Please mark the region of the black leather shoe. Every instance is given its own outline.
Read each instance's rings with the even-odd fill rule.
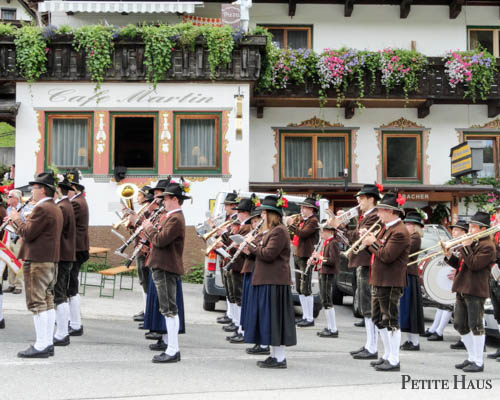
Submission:
[[[328,329],[320,332],[318,332],[318,336],[320,337],[327,338],[338,338],[339,335],[338,330],[334,332]]]
[[[20,358],[48,358],[49,356],[48,348],[44,348],[46,349],[40,351],[40,350],[35,349],[33,345],[27,349],[23,351],[21,351],[16,355]]]
[[[260,368],[287,368],[287,366],[286,359],[281,362],[278,362],[276,358],[270,357],[263,361],[258,361],[257,364]]]
[[[170,363],[177,362],[181,361],[181,357],[180,352],[175,353],[177,354],[171,356],[166,354],[167,353],[162,353],[159,355],[155,355],[152,360],[153,363]]]
[[[465,344],[460,340],[455,343],[451,344],[450,343],[450,348],[453,349],[466,349],[465,346]]]
[[[160,340],[162,339],[162,335],[158,333],[154,332],[148,332],[146,333],[145,334],[145,338],[149,340]]]
[[[144,321],[144,312],[142,311],[137,314],[136,313],[133,317],[133,320],[137,322],[141,322]]]
[[[1,321],[0,319],[0,329],[5,329],[5,321],[4,317]]]
[[[420,334],[421,337],[429,337],[434,334],[434,332],[430,332],[429,329],[427,329],[424,334]]]
[[[234,332],[238,330],[238,327],[233,323],[229,324],[231,325],[227,325],[221,328],[226,332]]]
[[[70,336],[68,335],[61,339],[57,339],[55,336],[53,339],[53,345],[56,346],[68,346],[70,343]]]
[[[237,334],[237,335],[230,338],[229,342],[237,344],[244,343],[244,336],[241,334]]]
[[[378,354],[377,352],[373,353],[370,352],[366,349],[364,349],[364,350],[360,352],[353,355],[353,358],[356,359],[366,360],[373,359],[375,360],[378,359]]]
[[[138,329],[142,330],[146,329],[144,327],[144,323],[142,322],[141,321],[138,325]]]
[[[365,327],[365,320],[363,319],[359,321],[354,323],[354,326],[359,327]]]
[[[398,365],[393,365],[387,360],[385,360],[382,364],[375,366],[375,370],[380,371],[400,371],[400,363],[396,364]]]
[[[418,345],[414,345],[412,342],[408,341],[407,341],[402,345],[400,347],[401,350],[412,351],[419,351],[420,349],[419,343]]]
[[[2,291],[5,293],[10,293],[14,292],[15,288],[14,286],[10,286],[6,289]]]
[[[471,365],[471,361],[470,361],[467,359],[465,360],[461,363],[460,364],[456,364],[455,367],[457,369],[462,369],[469,365],[470,363]]]
[[[373,367],[375,367],[384,363],[385,360],[383,358],[379,358],[379,359],[375,361],[371,361],[370,364]]]
[[[302,317],[297,317],[299,318],[295,318],[295,322],[296,324],[304,320],[304,318]]]
[[[80,327],[81,328],[76,330],[70,327],[69,326],[68,334],[69,332],[69,336],[82,336],[84,332],[83,329],[83,325]]]
[[[47,346],[46,350],[48,351],[50,357],[54,356],[55,354],[54,345],[51,345]]]
[[[222,324],[230,324],[232,321],[233,320],[226,315],[222,316],[224,317],[218,317],[216,320],[217,323]]]
[[[314,320],[311,321],[303,320],[297,323],[298,328],[299,327],[310,327],[314,326]]]
[[[365,347],[361,347],[361,348],[357,350],[351,351],[350,352],[351,355],[354,355],[361,352],[365,350]]]
[[[149,349],[153,351],[165,351],[168,347],[168,345],[160,339],[160,340],[157,341],[157,343],[151,344],[149,345]]]
[[[495,353],[489,354],[488,353],[487,358],[494,359],[499,359],[500,357],[500,347]],[[0,326],[1,328],[1,324]]]
[[[431,336],[427,337],[427,340],[430,341],[443,341],[443,335],[439,335],[438,333],[433,333]]]
[[[234,335],[228,336],[226,336],[226,340],[229,341],[233,338],[234,338],[239,335],[237,331],[236,331],[232,334]]]
[[[484,363],[482,366],[478,366],[475,362],[471,362],[470,364],[463,368],[464,373],[465,372],[469,372],[473,373],[478,372],[483,372],[484,370]]]
[[[251,348],[248,348],[245,350],[247,354],[256,355],[268,355],[270,354],[270,350],[269,346],[267,346],[264,348],[262,348],[258,343]]]

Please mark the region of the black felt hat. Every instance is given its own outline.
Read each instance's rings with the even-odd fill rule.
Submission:
[[[148,190],[149,193],[154,194],[154,191],[157,190],[165,191],[170,182],[170,179],[160,179],[156,184],[154,187],[150,187]]]
[[[316,210],[318,210],[319,206],[319,200],[315,200],[317,199],[313,197],[308,197],[302,202],[300,202],[296,203],[300,206],[303,206],[312,208]]]
[[[239,202],[238,198],[238,194],[234,191],[227,194],[224,201],[224,204],[238,204]]]
[[[379,186],[375,184],[365,184],[356,195],[357,196],[365,195],[369,196],[373,196],[376,200],[380,200],[381,196],[380,195]]]
[[[424,227],[424,223],[422,219],[422,217],[418,212],[414,211],[411,211],[407,213],[405,218],[404,221],[406,223],[414,223],[419,225],[422,227]]]
[[[73,190],[73,185],[72,187],[71,181],[70,183],[66,178],[66,176],[63,181],[57,183],[57,186],[67,190]]]
[[[490,227],[490,216],[487,212],[478,211],[470,218],[469,223],[470,224],[474,224],[478,225],[482,227]]]
[[[469,224],[466,220],[462,219],[459,219],[455,224],[451,225],[450,224],[450,228],[458,228],[463,230],[466,232],[468,232],[469,228]]]
[[[233,210],[242,211],[251,212],[254,207],[254,204],[252,200],[244,198],[238,203],[237,207],[232,208]]]
[[[273,211],[277,213],[282,216],[283,214],[283,208],[282,204],[277,204],[283,199],[279,197],[274,195],[269,195],[271,196],[266,196],[262,201],[260,207],[257,207],[257,210],[268,210]]]
[[[376,208],[390,209],[391,210],[397,211],[404,215],[404,210],[402,207],[406,201],[400,194],[392,192],[387,192],[376,206]]]
[[[247,224],[251,224],[252,219],[255,217],[260,217],[262,210],[258,209],[259,208],[255,208],[251,211],[250,216],[251,217],[247,219],[244,224],[249,225]]]
[[[78,169],[74,169],[66,172],[65,177],[76,189],[80,191],[84,191],[85,187],[79,183],[80,177],[80,172]]]
[[[35,177],[34,180],[29,182],[29,185],[32,185],[37,184],[45,186],[55,191],[56,190],[54,176],[52,172],[42,172]]]
[[[163,193],[157,195],[157,197],[163,197],[167,195],[173,196],[183,200],[190,199],[192,198],[190,197],[185,194],[183,186],[179,183],[175,182],[170,182]]]

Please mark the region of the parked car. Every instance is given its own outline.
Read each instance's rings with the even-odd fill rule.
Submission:
[[[222,282],[220,263],[222,258],[212,251],[205,259],[205,263],[203,291],[203,309],[209,311],[215,310],[217,301],[225,301],[226,295],[225,289]],[[321,305],[319,295],[319,285],[316,272],[312,280],[312,287],[314,298],[314,316],[316,317],[321,309]],[[293,196],[287,195],[288,202],[287,215],[294,214],[301,211],[297,203],[302,201],[306,198],[302,196]],[[224,200],[228,192],[219,192],[215,200],[214,208],[212,214],[213,216],[222,215],[224,208]],[[291,254],[290,261],[291,277],[293,283],[292,294],[295,307],[300,305],[299,297],[295,289],[295,278],[293,257]],[[320,220],[327,218],[325,210],[328,210],[328,200],[322,199],[320,202],[320,208],[319,212]],[[238,193],[241,198],[250,198],[251,192]],[[269,193],[255,193],[262,200]]]

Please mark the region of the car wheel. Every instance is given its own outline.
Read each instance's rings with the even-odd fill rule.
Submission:
[[[342,305],[343,303],[343,299],[344,295],[339,289],[337,286],[337,279],[335,276],[334,281],[332,287],[332,296],[333,304],[338,305]]]
[[[360,310],[359,291],[357,288],[356,289],[353,296],[353,305],[352,309],[354,317],[361,318],[363,317]]]
[[[203,309],[206,311],[214,311],[216,303],[214,302],[209,302],[204,300],[203,303]]]

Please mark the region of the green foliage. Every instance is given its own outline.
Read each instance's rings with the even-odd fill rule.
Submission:
[[[15,36],[15,35],[17,31],[17,27],[9,23],[0,23],[0,36]]]
[[[430,216],[429,223],[432,224],[442,224],[443,220],[443,219],[447,219],[449,222],[450,215],[450,211],[448,207],[447,208],[445,204],[441,203],[438,203],[432,211],[431,218]]]
[[[119,35],[119,37],[123,38],[134,39],[138,38],[140,35],[140,30],[138,26],[134,24],[128,24],[120,30]]]
[[[204,266],[203,264],[199,264],[194,266],[193,266],[190,271],[182,276],[182,281],[185,282],[189,283],[202,284],[204,279]]]
[[[250,34],[253,35],[265,36],[267,39],[266,45],[266,49],[264,53],[261,58],[261,71],[259,79],[256,85],[257,91],[262,93],[273,89],[272,81],[273,79],[273,70],[279,56],[279,49],[273,44],[272,40],[273,38],[271,33],[265,28],[260,26],[256,26],[251,32]]]
[[[481,178],[477,178],[477,184],[484,185],[492,185],[494,189],[491,192],[468,196],[464,198],[464,204],[467,210],[474,204],[477,209],[492,214],[495,212],[495,206],[500,203],[500,196],[499,192],[500,184],[500,179],[493,177],[485,177]],[[473,179],[467,176],[462,176],[460,184],[455,177],[451,179],[445,184],[453,185],[462,184],[473,185]]]
[[[69,35],[73,33],[73,29],[71,26],[67,25],[60,25],[56,32],[61,35]]]
[[[37,80],[40,76],[46,72],[47,54],[47,45],[42,35],[39,27],[28,25],[26,25],[16,30],[14,42],[16,47],[16,63],[20,73],[28,82],[30,84]]]
[[[201,35],[205,38],[209,52],[208,59],[211,79],[216,79],[216,67],[225,66],[232,61],[232,52],[234,47],[233,30],[230,26],[216,27],[209,25],[204,25],[199,28]]]
[[[5,122],[0,122],[0,147],[14,147],[15,145],[15,128]]]
[[[196,38],[200,35],[199,29],[195,26],[189,23],[182,23],[176,26],[178,30],[179,38],[179,43],[181,47],[193,51],[195,50],[195,42]]]
[[[112,66],[111,55],[114,45],[112,38],[113,29],[100,25],[91,25],[81,27],[74,32],[74,38],[73,45],[77,51],[84,50],[86,57],[87,67],[92,80],[96,82],[95,90],[97,91],[103,82],[106,70]]]

